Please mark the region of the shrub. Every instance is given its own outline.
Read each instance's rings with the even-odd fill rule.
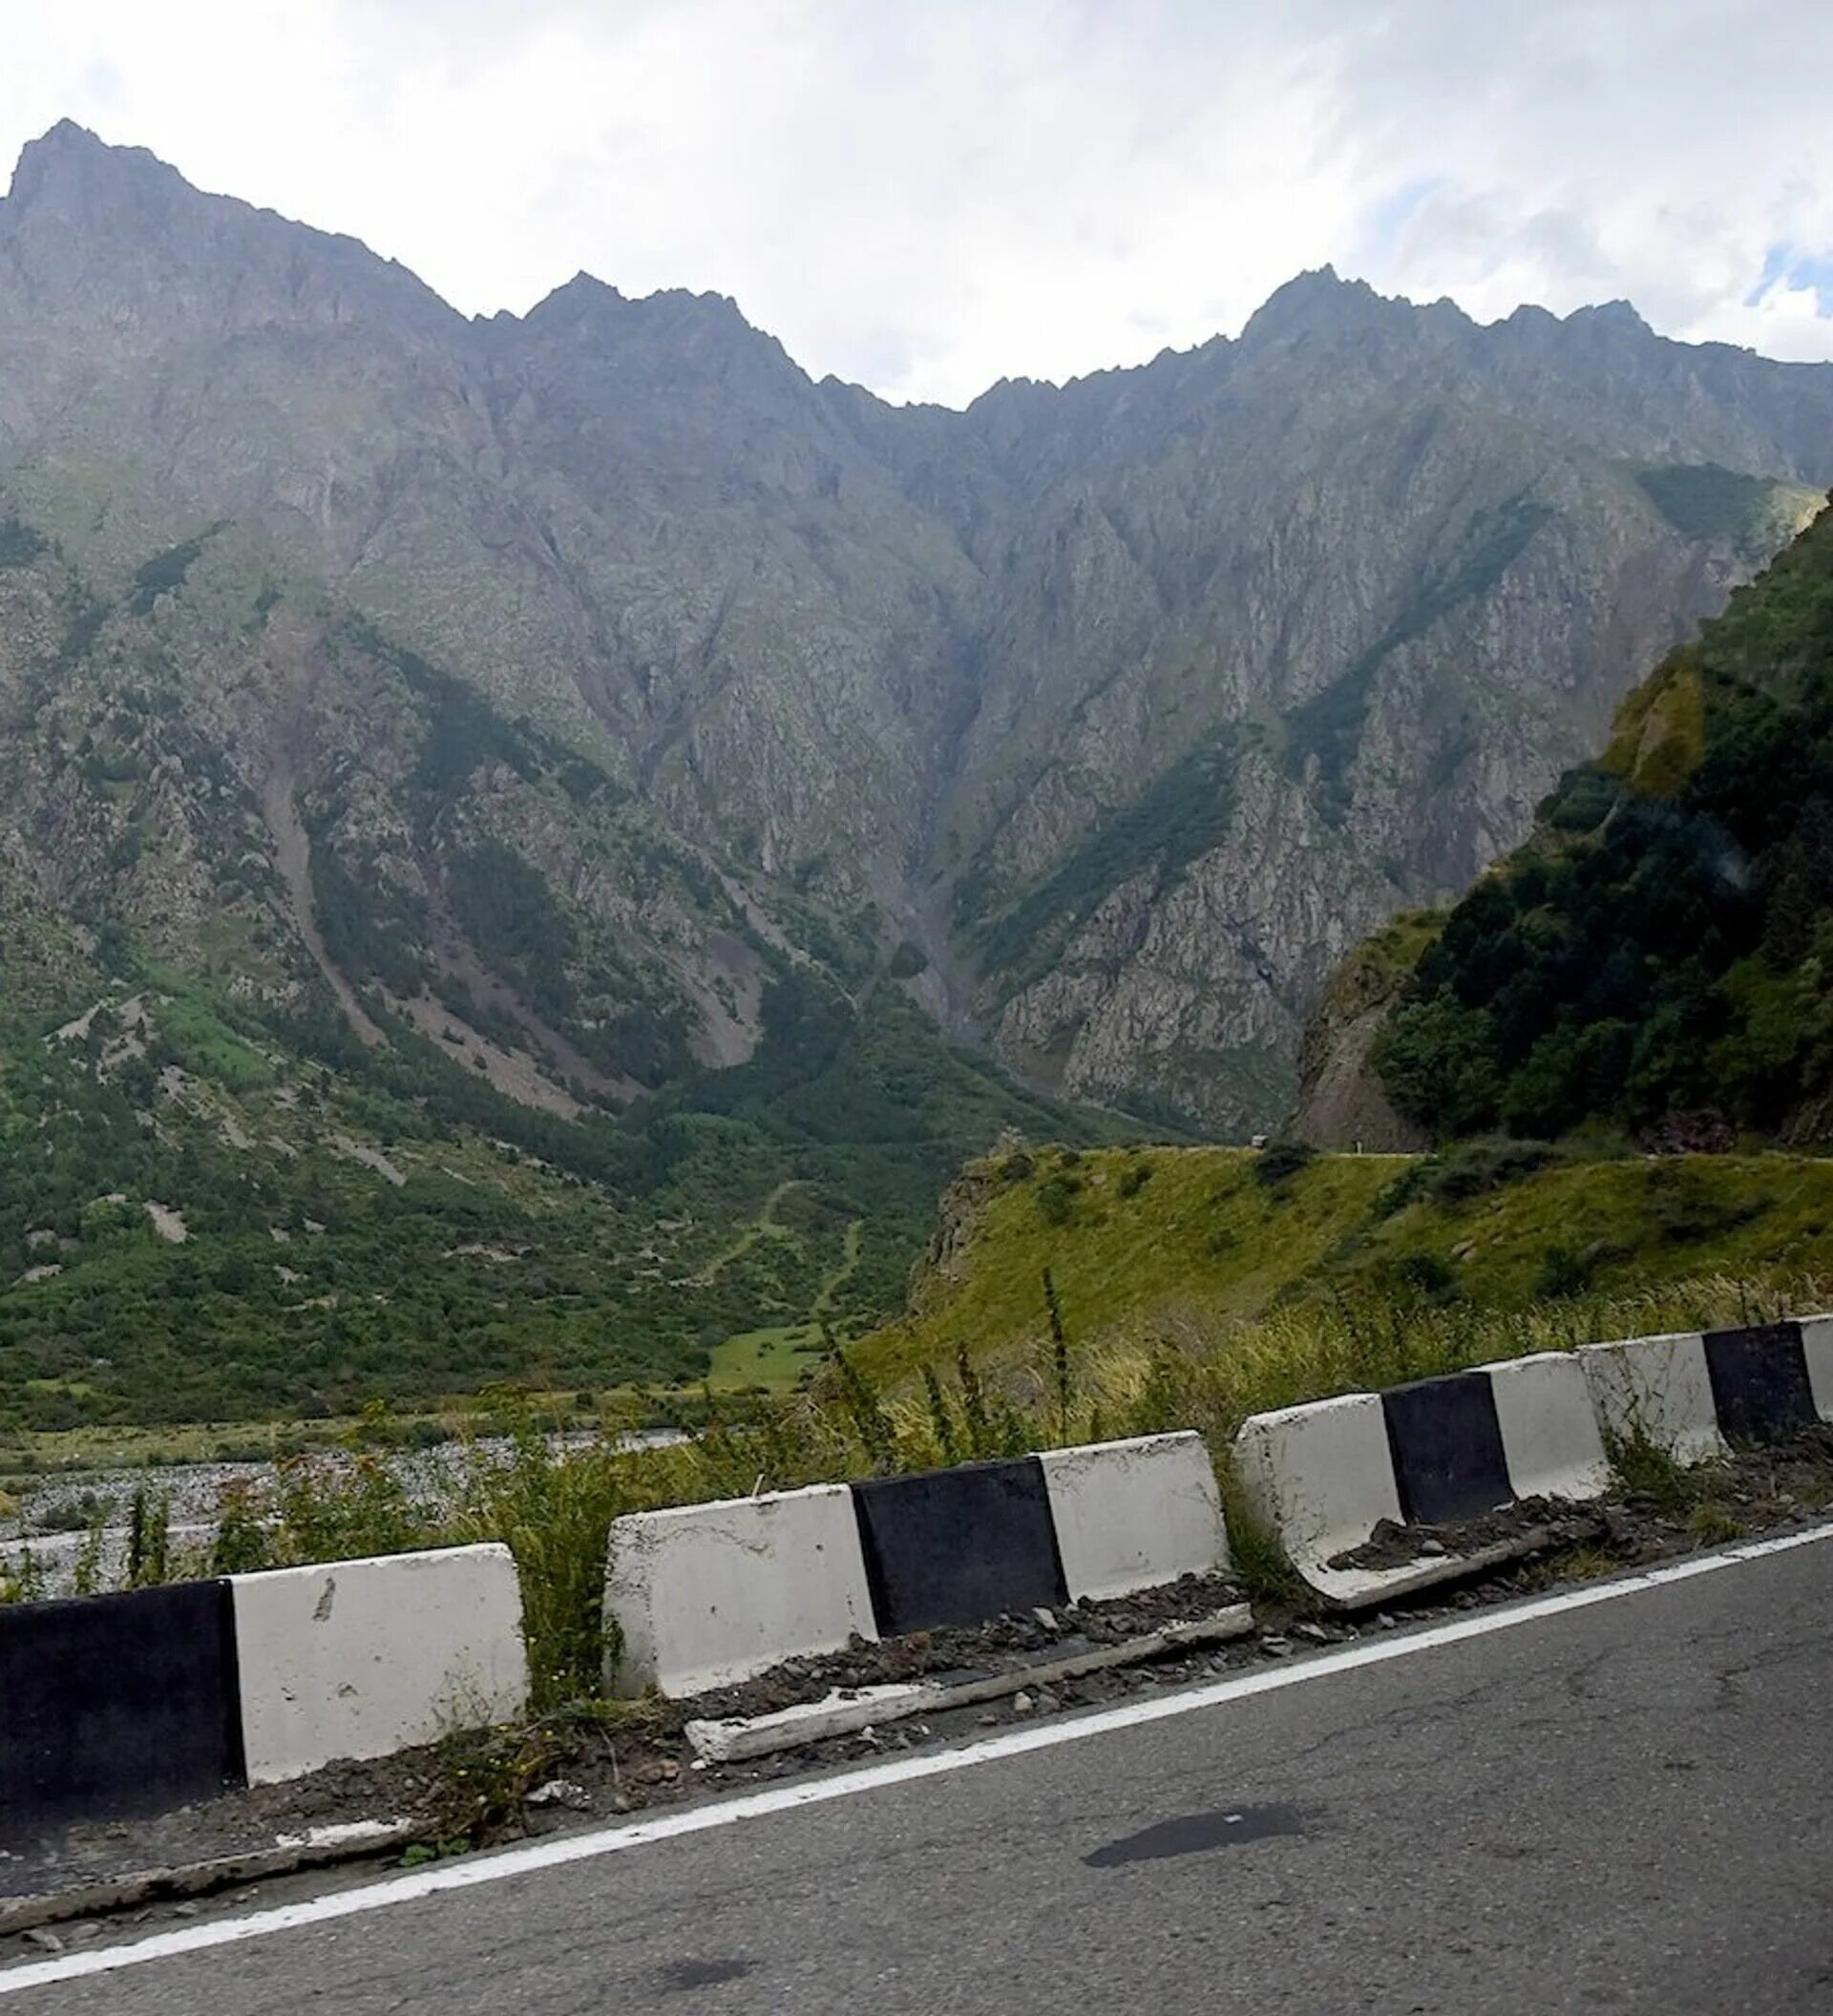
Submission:
[[[468,1538],[499,1540],[508,1545],[517,1567],[534,1706],[537,1713],[600,1693],[607,1660],[615,1656],[620,1642],[616,1619],[606,1615],[603,1599],[612,1521],[630,1504],[615,1437],[580,1449],[557,1449],[525,1410],[516,1418],[506,1457],[476,1455],[468,1482]]]
[[[1254,1166],[1255,1180],[1269,1188],[1278,1187],[1308,1166],[1317,1158],[1317,1150],[1309,1144],[1295,1140],[1282,1140],[1272,1144],[1259,1153]]]
[[[1399,1277],[1406,1288],[1430,1301],[1443,1302],[1455,1299],[1460,1292],[1454,1268],[1437,1254],[1423,1252],[1409,1255],[1401,1261],[1397,1270]]]
[[[1563,1245],[1553,1245],[1544,1255],[1534,1288],[1535,1299],[1554,1300],[1581,1294],[1590,1285],[1591,1267],[1588,1261]]]

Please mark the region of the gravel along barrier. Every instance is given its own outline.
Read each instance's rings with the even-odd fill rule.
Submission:
[[[1490,1567],[1544,1547],[1561,1510],[1598,1499],[1639,1448],[1688,1466],[1833,1419],[1833,1317],[1819,1317],[1717,1332],[1624,1340],[1498,1363],[1371,1394],[1353,1395],[1251,1418],[1237,1433],[1233,1460],[1248,1510],[1277,1540],[1305,1582],[1337,1608],[1356,1609]],[[1441,1534],[1448,1526],[1462,1543],[1448,1545]]]

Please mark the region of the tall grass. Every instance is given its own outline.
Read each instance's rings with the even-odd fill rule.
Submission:
[[[1086,1379],[1100,1404],[1137,1434],[1195,1426],[1221,1451],[1250,1416],[1357,1391],[1368,1391],[1535,1353],[1568,1351],[1589,1342],[1767,1320],[1827,1306],[1833,1284],[1816,1277],[1760,1283],[1715,1274],[1617,1295],[1577,1295],[1507,1311],[1435,1300],[1428,1294],[1348,1297],[1275,1309],[1255,1320],[1219,1327],[1173,1314],[1137,1332],[1111,1334],[1086,1354]]]
[[[517,1569],[534,1710],[538,1713],[600,1693],[607,1658],[617,1650],[617,1627],[604,1608],[607,1554],[613,1520],[627,1507],[626,1461],[614,1438],[603,1438],[584,1448],[558,1447],[531,1412],[516,1418],[506,1452],[472,1455],[454,1537],[500,1541],[509,1546]]]

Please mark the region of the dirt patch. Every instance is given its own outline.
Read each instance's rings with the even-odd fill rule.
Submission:
[[[686,1705],[689,1717],[722,1718],[756,1715],[824,1698],[832,1690],[864,1688],[1007,1669],[1097,1646],[1117,1645],[1176,1623],[1192,1622],[1245,1600],[1241,1589],[1224,1577],[1190,1577],[1164,1587],[1123,1599],[1001,1617],[982,1627],[938,1629],[874,1644],[857,1639],[844,1651],[791,1660],[769,1673],[738,1687],[712,1691]]]
[[[486,1038],[424,989],[415,998],[390,997],[390,1005],[445,1052],[486,1077],[494,1088],[523,1105],[569,1120],[578,1118],[584,1109],[567,1090],[546,1076],[529,1055],[511,1051]]]
[[[395,1187],[405,1186],[408,1178],[382,1151],[370,1145],[360,1143],[343,1132],[333,1132],[328,1138],[332,1150],[349,1161],[370,1168]]]
[[[1516,1502],[1472,1520],[1442,1524],[1379,1522],[1367,1543],[1331,1559],[1331,1568],[1377,1570],[1410,1564],[1423,1558],[1471,1556],[1497,1544],[1539,1539],[1538,1553],[1602,1544],[1623,1562],[1661,1558],[1680,1540],[1695,1544],[1729,1541],[1746,1530],[1781,1524],[1799,1514],[1819,1512],[1833,1503],[1833,1424],[1822,1423],[1774,1445],[1735,1451],[1728,1459],[1664,1476],[1661,1488],[1632,1491],[1601,1502],[1579,1503],[1542,1497]]]
[[[462,984],[481,1006],[519,1025],[534,1050],[546,1059],[560,1077],[579,1083],[592,1095],[627,1104],[643,1095],[644,1088],[636,1081],[624,1075],[610,1076],[599,1068],[492,970],[484,966],[459,934],[442,904],[435,909],[443,937],[432,950],[442,973]]]
[[[143,1207],[157,1235],[167,1243],[179,1244],[187,1242],[190,1236],[185,1220],[178,1209],[149,1199]]]
[[[1579,1544],[1604,1536],[1604,1514],[1592,1505],[1542,1498],[1519,1501],[1468,1521],[1443,1524],[1404,1524],[1380,1520],[1367,1542],[1330,1560],[1330,1568],[1377,1570],[1408,1565],[1424,1559],[1475,1555],[1501,1544],[1537,1543],[1540,1549]]]

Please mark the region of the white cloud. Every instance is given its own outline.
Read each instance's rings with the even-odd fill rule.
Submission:
[[[1746,343],[1781,356],[1833,357],[1833,326],[1813,287],[1785,276],[1752,299],[1779,244],[1808,262],[1833,255],[1833,155],[1822,85],[1833,70],[1833,10],[1821,0],[1551,0],[1511,10],[1451,0],[269,0],[66,1],[11,23],[0,86],[0,155],[66,115],[171,159],[195,180],[367,239],[470,311],[523,307],[583,266],[632,294],[672,284],[728,293],[811,368],[861,379],[892,396],[965,399],[1000,375],[1064,376],[1233,330],[1280,280],[1325,260],[1418,299],[1447,293],[1485,319],[1535,299],[1558,310],[1622,294],[1669,333]]]

